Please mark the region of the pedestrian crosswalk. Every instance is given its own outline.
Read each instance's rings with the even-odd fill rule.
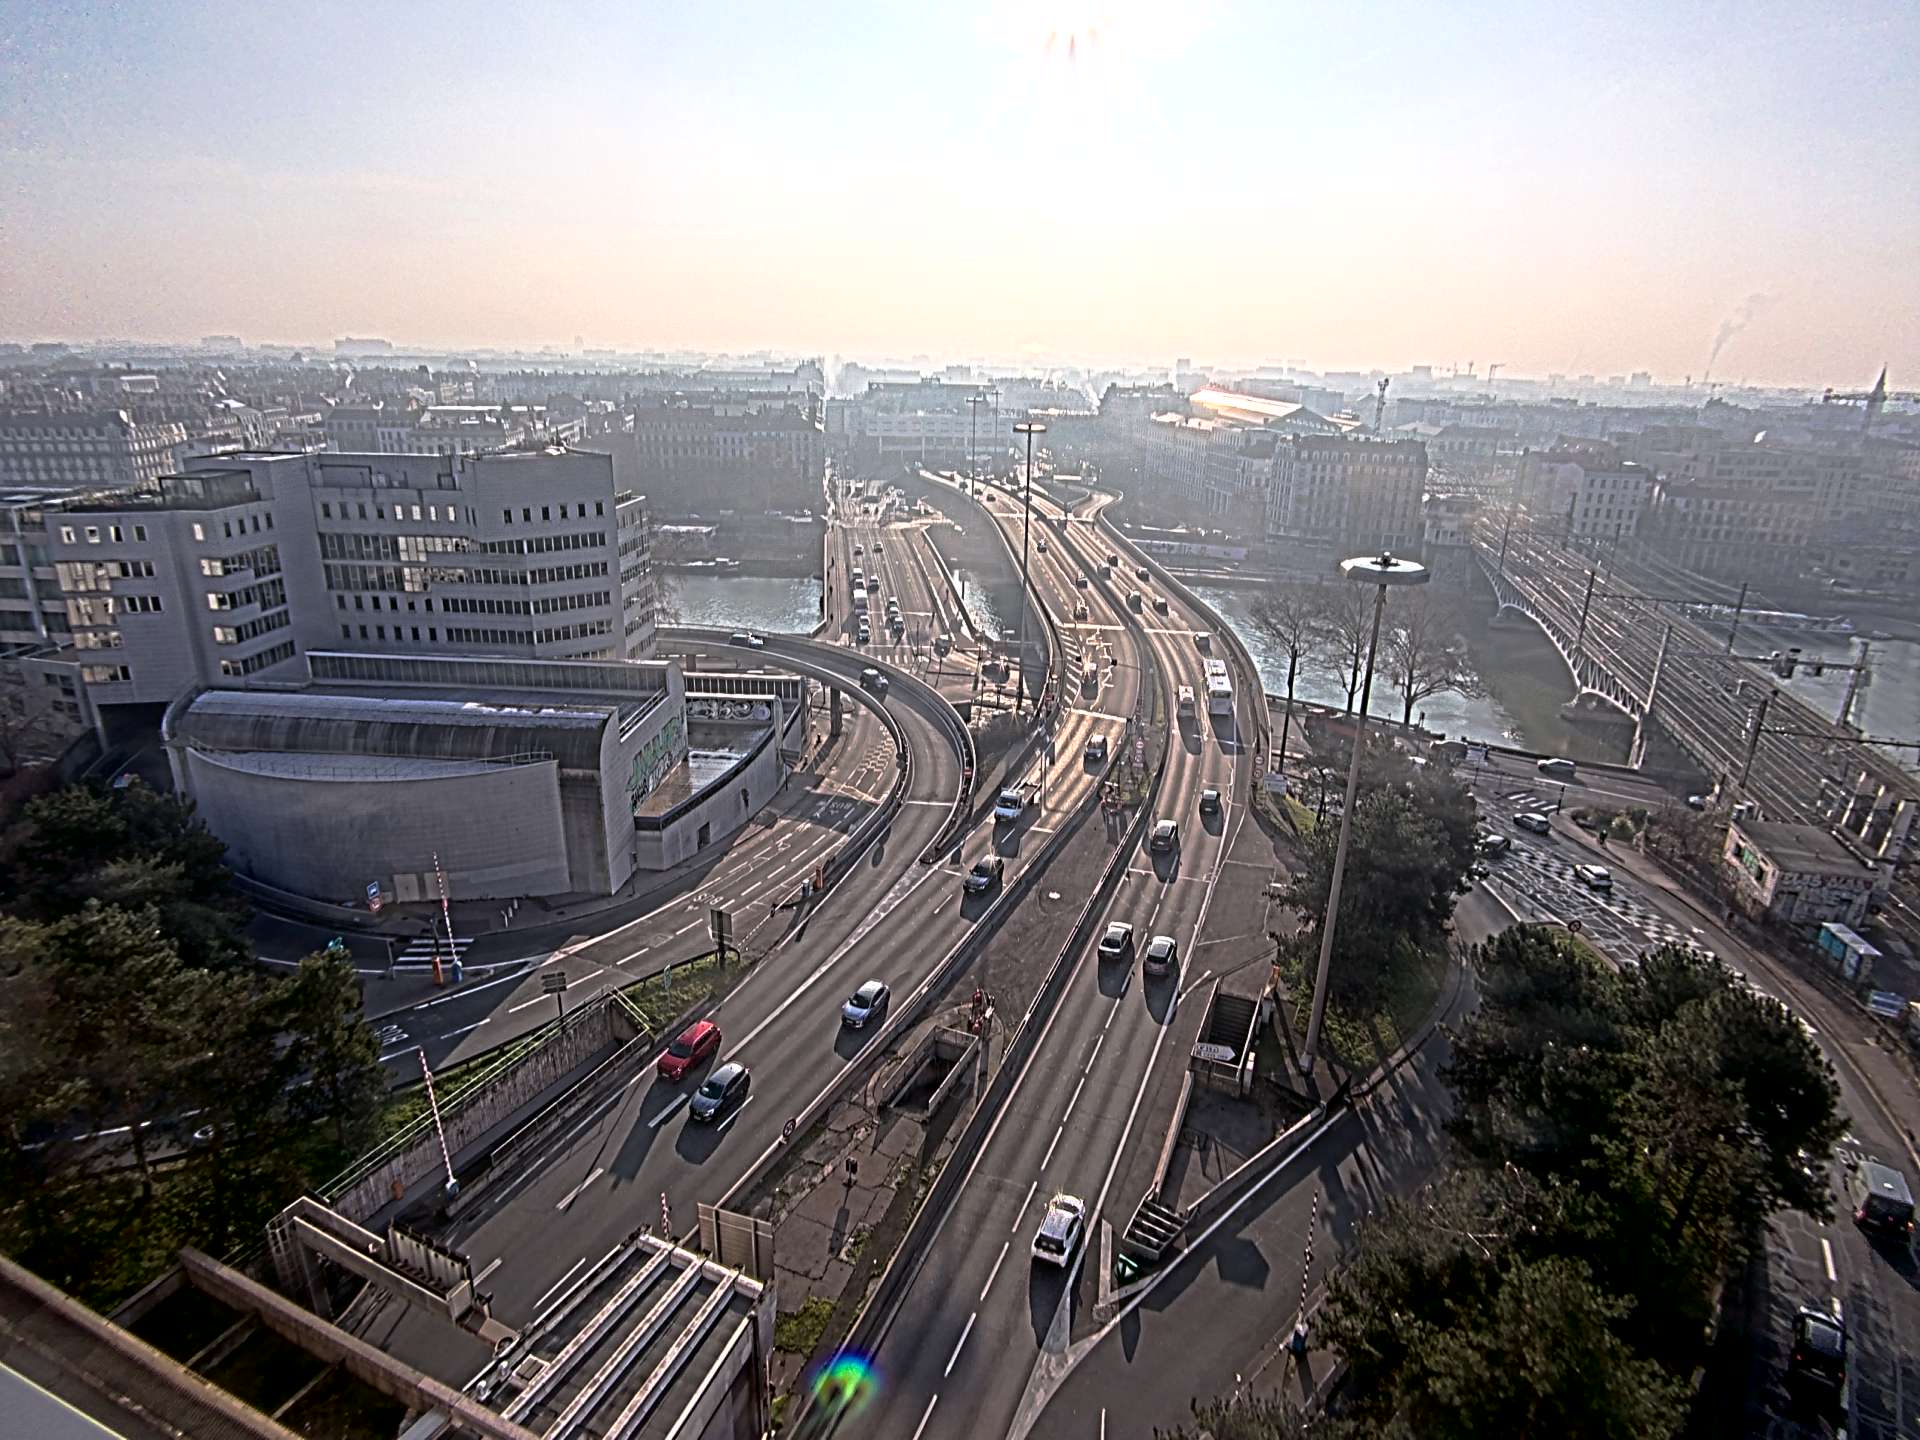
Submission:
[[[1580,919],[1606,949],[1623,947],[1628,953],[1669,944],[1705,951],[1697,937],[1652,910],[1630,895],[1589,889],[1576,875],[1574,861],[1518,844],[1497,865],[1494,874],[1565,919]]]
[[[423,935],[408,941],[403,949],[397,949],[394,956],[396,964],[430,964],[436,956],[443,961],[463,960],[467,949],[474,943],[471,937],[455,937],[449,942],[444,936],[437,939]]]

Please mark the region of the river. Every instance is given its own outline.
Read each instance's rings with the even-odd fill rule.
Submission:
[[[818,577],[780,578],[717,575],[683,571],[671,573],[669,607],[677,613],[675,623],[694,626],[805,635],[811,633],[821,618],[822,585]]]
[[[1416,707],[1415,721],[1423,720],[1428,729],[1446,735],[1506,743],[1519,739],[1513,719],[1492,698],[1468,698],[1450,692],[1428,697]],[[1236,589],[1196,583],[1189,587],[1225,620],[1253,656],[1268,694],[1284,695],[1286,682],[1286,661],[1252,623],[1249,610],[1250,596]],[[1295,699],[1342,709],[1346,703],[1345,686],[1330,675],[1310,669],[1296,679]],[[1397,722],[1401,718],[1402,700],[1376,672],[1369,708],[1370,714]]]

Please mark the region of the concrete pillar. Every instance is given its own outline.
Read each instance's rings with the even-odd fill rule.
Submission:
[[[829,738],[837,738],[841,735],[843,727],[843,701],[841,689],[836,686],[829,689],[830,700]]]

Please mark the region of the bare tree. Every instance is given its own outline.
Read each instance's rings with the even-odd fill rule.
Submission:
[[[1461,636],[1460,614],[1455,604],[1447,597],[1422,589],[1407,591],[1389,606],[1389,632],[1385,637],[1386,662],[1390,678],[1403,703],[1402,725],[1410,727],[1416,705],[1437,694],[1453,693],[1472,698],[1485,692],[1471,667]]]
[[[1315,591],[1322,663],[1330,677],[1345,690],[1347,713],[1352,713],[1356,705],[1370,633],[1373,591],[1363,586],[1342,583],[1320,587]]]
[[[1285,769],[1297,675],[1304,664],[1308,664],[1322,642],[1321,607],[1314,589],[1277,582],[1256,599],[1251,610],[1252,625],[1286,662],[1285,702],[1282,731],[1276,751],[1281,769]]]

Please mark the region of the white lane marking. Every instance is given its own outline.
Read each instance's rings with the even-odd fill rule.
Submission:
[[[546,1301],[568,1284],[577,1272],[587,1264],[587,1257],[582,1256],[563,1276],[537,1298],[533,1307],[535,1314],[539,1313]],[[609,1257],[615,1251],[608,1251]]]
[[[1826,1275],[1830,1283],[1836,1283],[1837,1279],[1832,1248],[1829,1239],[1822,1236],[1820,1242],[1822,1250]]]
[[[605,1168],[596,1166],[582,1182],[564,1196],[555,1206],[556,1210],[565,1211],[584,1190],[605,1173]]]
[[[1105,1440],[1106,1434],[1106,1410],[1103,1406],[1099,1413],[1099,1440]]]
[[[1085,1073],[1077,1084],[1061,1122],[1062,1128],[1070,1117],[1073,1109],[1085,1084]]]
[[[482,1282],[503,1264],[504,1256],[496,1258],[492,1261],[473,1278],[476,1285]]]
[[[1841,1301],[1836,1297],[1831,1297],[1832,1303],[1832,1312],[1836,1321],[1843,1321],[1843,1317]]]
[[[1010,1248],[1010,1240],[1004,1242],[1001,1250],[979,1295],[979,1301],[984,1302],[987,1294]]]
[[[756,1097],[749,1096],[744,1102],[727,1117],[718,1124],[715,1131],[723,1131],[734,1123]]]
[[[452,1039],[475,1030],[488,1023],[491,1016],[469,1025],[446,1032],[434,1038],[440,1040]]]
[[[419,1047],[414,1044],[410,1044],[400,1049],[382,1054],[379,1058],[379,1063],[385,1064],[398,1058],[413,1054]],[[120,1127],[119,1131],[105,1132],[101,1133],[123,1133],[127,1127]]]
[[[939,1397],[937,1391],[929,1400],[926,1408],[913,1434],[912,1440],[919,1440],[926,1428],[928,1422]]]
[[[1038,1181],[1036,1177],[1030,1184],[1029,1188],[1014,1218],[1010,1231],[1015,1231],[1019,1229],[1025,1208],[1030,1201],[1037,1188]]]
[[[965,1343],[977,1318],[977,1311],[971,1313],[959,1339],[955,1346],[943,1373],[943,1379],[950,1376]]]
[[[1110,1006],[1109,1015],[1103,1025],[1102,1036],[1109,1029],[1117,1015],[1118,1011],[1118,1001]],[[1131,973],[1129,968],[1129,979]]]
[[[1089,1073],[1097,1057],[1098,1052],[1104,1040],[1104,1028],[1102,1034],[1096,1038],[1096,1043],[1089,1057],[1083,1070],[1083,1074]]]
[[[648,1123],[648,1128],[657,1128],[680,1108],[687,1103],[690,1097],[685,1093],[677,1097],[654,1116]]]
[[[756,1026],[730,1048],[729,1055],[738,1053],[773,1024],[816,983],[830,971],[881,922],[922,884],[940,872],[936,867],[928,867],[915,876],[903,876],[839,947],[797,985],[789,995]]]
[[[1040,1168],[1043,1173],[1063,1132],[1064,1120],[1061,1126],[1056,1128],[1056,1132],[1049,1145]]]

